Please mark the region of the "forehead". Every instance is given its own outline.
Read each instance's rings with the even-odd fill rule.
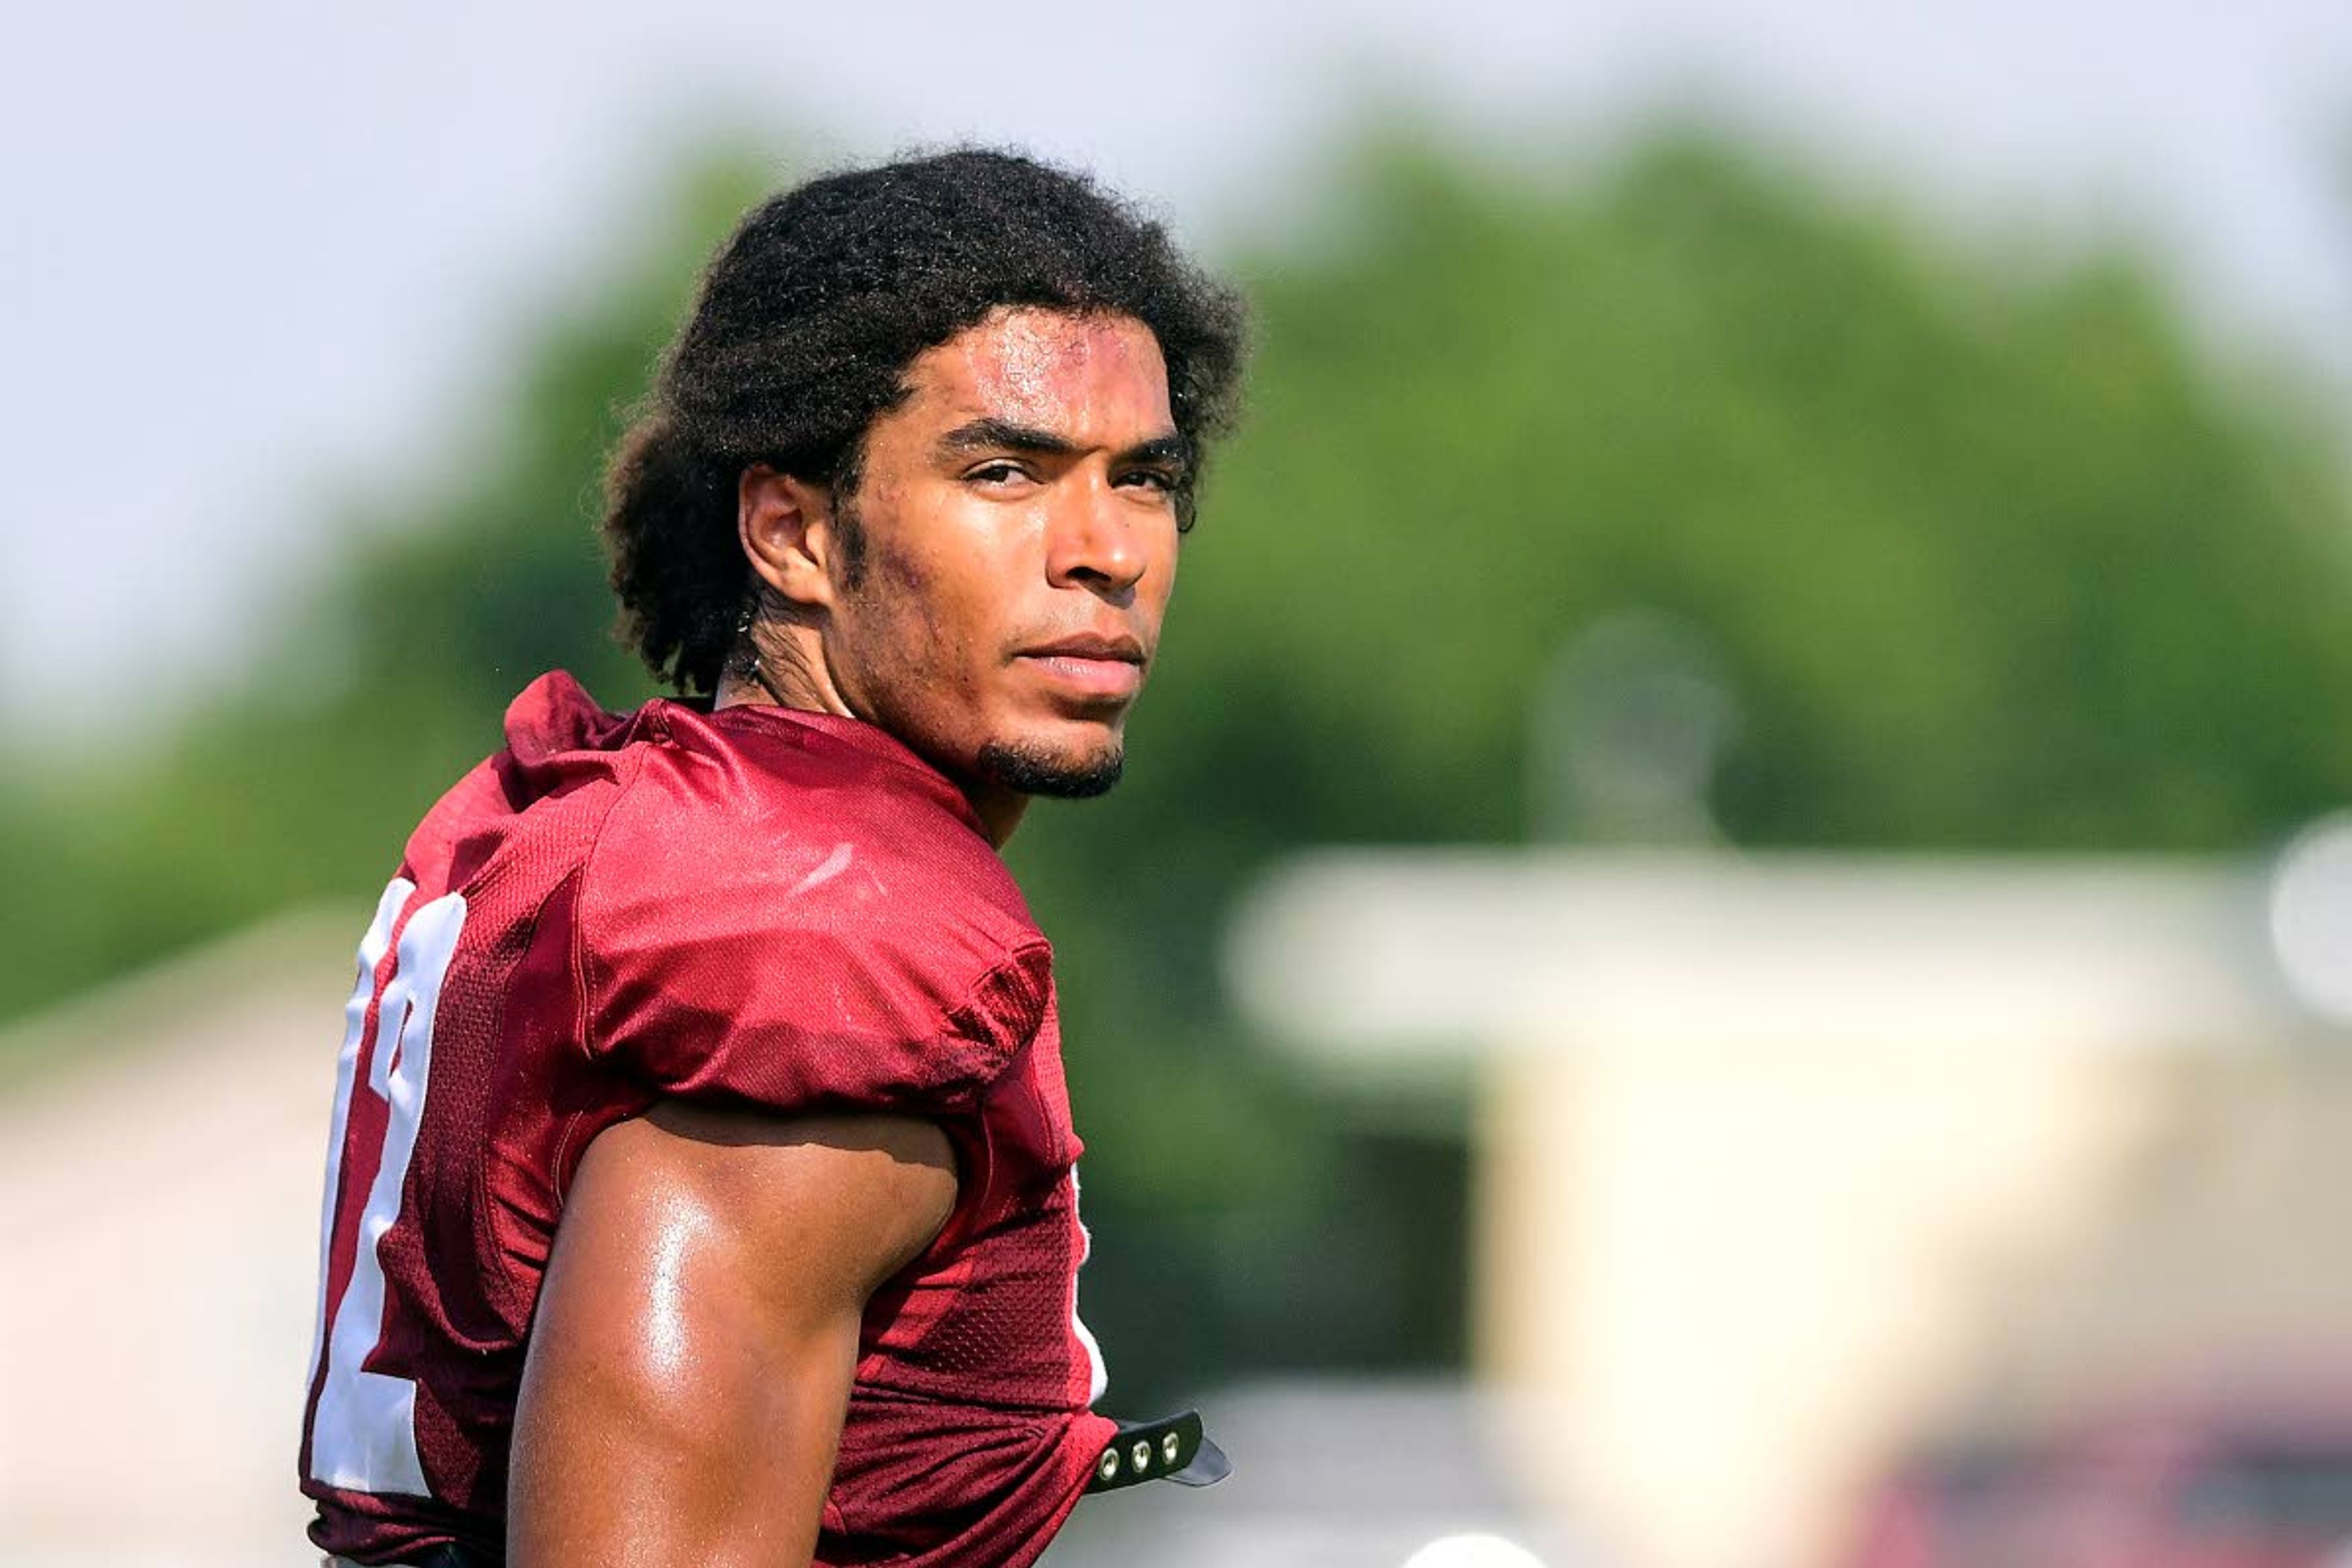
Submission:
[[[1167,434],[1173,429],[1164,361],[1153,332],[1134,317],[1105,313],[1080,314],[1037,308],[1002,309],[919,357],[909,365],[908,410],[955,421],[982,416],[1076,436],[1094,428],[1131,440]]]

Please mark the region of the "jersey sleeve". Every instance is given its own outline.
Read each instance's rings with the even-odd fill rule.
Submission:
[[[848,822],[814,833],[783,833],[682,812],[649,823],[615,818],[583,868],[573,928],[584,1046],[590,1057],[659,1095],[744,1103],[786,1112],[850,1109],[939,1115],[968,1108],[1038,1033],[1050,991],[1050,949],[1034,930],[1011,929],[967,884],[961,845],[928,842],[920,822]]]

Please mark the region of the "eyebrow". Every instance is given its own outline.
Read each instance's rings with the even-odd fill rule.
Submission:
[[[940,450],[950,453],[999,450],[1053,457],[1076,456],[1081,449],[1076,444],[1053,432],[985,416],[967,423],[946,433],[939,441]],[[1194,455],[1192,442],[1181,434],[1173,431],[1131,446],[1113,455],[1115,463],[1158,463],[1189,475]]]

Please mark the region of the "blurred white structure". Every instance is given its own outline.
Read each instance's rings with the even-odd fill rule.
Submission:
[[[294,1479],[305,1363],[312,1342],[319,1205],[341,994],[349,985],[355,934],[342,919],[303,918],[272,924],[16,1031],[0,1047],[11,1077],[0,1102],[0,1563],[11,1568],[292,1568],[319,1561],[301,1534],[310,1511]]]
[[[2290,1051],[2324,1028],[2288,1005],[2266,945],[2260,880],[2221,868],[2180,862],[1861,859],[1408,851],[1313,856],[1273,878],[1240,916],[1227,951],[1243,1005],[1336,1087],[1393,1097],[1470,1079],[1475,1159],[1474,1353],[1483,1377],[1569,1407],[1568,1439],[1514,1444],[1523,1491],[1589,1518],[1643,1568],[1810,1568],[1829,1559],[1860,1491],[1932,1421],[1961,1405],[2087,1397],[2180,1358],[2225,1355],[2352,1326],[2352,1238],[2324,1215],[2352,1177],[2352,1144],[2326,1129],[2352,1118],[2344,1053]]]

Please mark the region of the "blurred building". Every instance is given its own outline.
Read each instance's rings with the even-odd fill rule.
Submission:
[[[1594,1524],[1628,1562],[1657,1568],[1794,1568],[1832,1560],[1878,1478],[1939,1430],[2023,1426],[2202,1372],[2328,1361],[2352,1337],[2352,1232],[2329,1217],[2352,1176],[2352,1057],[2281,984],[2262,879],[2194,863],[1405,852],[1316,856],[1271,880],[1243,916],[1228,948],[1239,995],[1338,1092],[1373,1097],[1468,1095],[1476,1161],[1473,1303],[1478,1376],[1569,1412],[1562,1424],[1504,1447],[1517,1491]]]
[[[353,936],[346,920],[307,916],[274,922],[19,1028],[0,1038],[0,1563],[12,1568],[236,1568],[316,1564],[301,1533],[310,1511],[294,1484],[306,1360],[313,1345],[320,1194],[340,994],[350,984]]]

